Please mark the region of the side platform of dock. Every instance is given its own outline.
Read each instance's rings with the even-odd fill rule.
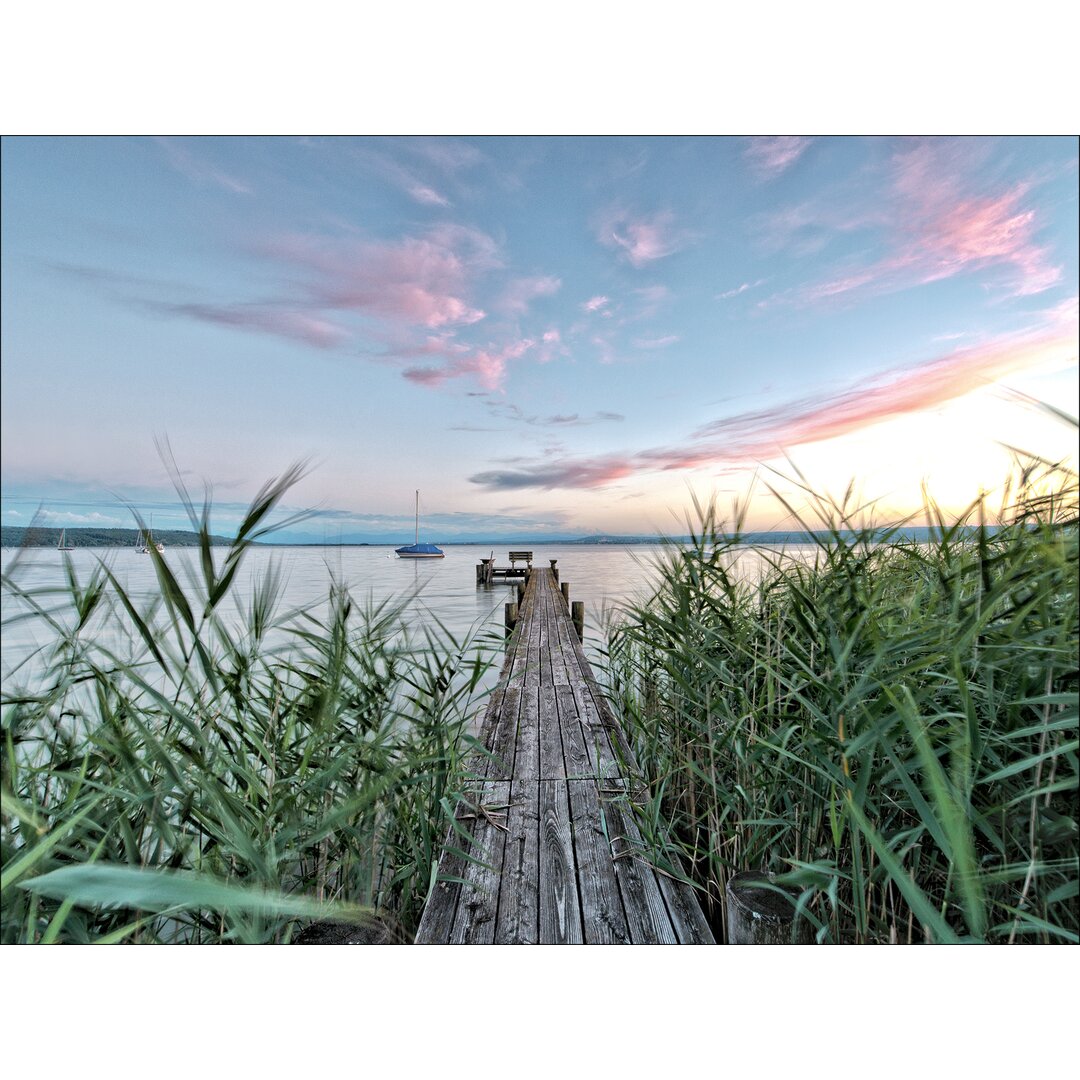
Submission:
[[[714,944],[714,939],[692,886],[651,865],[630,801],[642,794],[632,754],[611,713],[585,655],[553,568],[531,568],[516,626],[509,640],[501,679],[487,707],[479,737],[487,751],[472,761],[470,791],[448,835],[416,938],[418,944],[473,943]]]

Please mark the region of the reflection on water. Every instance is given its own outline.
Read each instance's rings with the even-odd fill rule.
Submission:
[[[304,608],[318,616],[326,613],[331,579],[345,585],[360,605],[403,600],[408,624],[417,629],[439,623],[457,638],[484,631],[502,634],[503,605],[513,598],[515,585],[498,584],[489,589],[475,587],[475,564],[493,553],[489,545],[446,546],[444,560],[400,560],[390,547],[256,547],[249,551],[223,609],[223,616],[241,625],[254,595],[256,583],[276,566],[283,582],[279,613]],[[623,604],[646,598],[655,579],[660,545],[611,546],[533,545],[534,566],[547,566],[550,559],[557,559],[561,582],[569,582],[571,599],[585,601],[587,648],[602,645],[604,622]],[[69,553],[80,581],[85,582],[101,560],[107,564],[140,609],[159,594],[153,559],[129,549],[76,549]],[[32,595],[65,587],[64,557],[54,549],[36,548],[4,552],[5,571],[19,588]],[[3,634],[0,668],[5,684],[10,673],[32,653],[53,643],[39,619],[17,620],[18,606],[6,588],[3,594]],[[197,549],[169,549],[164,557],[183,586],[202,580]],[[739,549],[736,566],[749,580],[759,577],[766,562],[754,549]],[[509,564],[506,550],[494,550],[497,565]],[[51,598],[54,605],[64,605],[62,591]],[[215,556],[222,559],[224,549],[215,549]]]

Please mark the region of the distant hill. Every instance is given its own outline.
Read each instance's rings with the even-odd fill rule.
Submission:
[[[115,547],[129,547],[134,548],[139,535],[138,529],[65,528],[66,543],[78,548]],[[2,526],[1,544],[4,548],[25,547],[58,547],[61,529],[57,528]],[[198,547],[198,536],[194,531],[154,529],[154,539],[163,543],[167,547]],[[233,542],[230,537],[212,536],[212,543],[216,546],[227,546]]]

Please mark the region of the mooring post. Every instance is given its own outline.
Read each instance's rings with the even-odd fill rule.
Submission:
[[[570,609],[570,587],[568,582],[561,583],[561,593],[568,612]]]
[[[476,565],[476,582],[478,588],[484,583],[484,567],[483,560]]]
[[[549,559],[552,575],[556,584],[559,584],[559,571],[556,566],[558,559]]]
[[[584,601],[574,601],[571,607],[572,621],[579,640],[583,642],[584,632]]]
[[[517,595],[517,601],[519,606],[523,604],[525,593],[525,585],[519,582],[516,587]]]
[[[504,611],[505,632],[507,639],[511,636],[516,624],[518,616],[518,604],[507,602]]]
[[[772,885],[774,875],[758,871],[739,872],[728,880],[726,887],[728,944],[814,944],[813,925],[805,918],[795,919],[797,895],[785,888]]]

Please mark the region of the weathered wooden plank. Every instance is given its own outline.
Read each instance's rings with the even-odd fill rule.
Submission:
[[[555,586],[554,580],[550,580],[547,592],[551,630],[549,644],[551,655],[551,681],[556,685],[569,685],[571,681],[571,672],[568,666],[564,644],[560,630],[565,622],[565,610],[560,593]]]
[[[577,866],[584,939],[587,944],[625,944],[630,942],[629,928],[620,893],[609,842],[605,833],[600,812],[600,798],[596,780],[570,780],[567,784],[573,827],[575,857]]]
[[[670,918],[654,870],[644,861],[641,837],[623,792],[604,795],[602,780],[601,800],[619,888],[627,918],[631,942],[635,944],[678,944],[678,939]]]
[[[416,943],[447,943],[450,939],[462,886],[461,882],[469,865],[465,855],[472,845],[472,836],[475,831],[475,819],[472,803],[483,788],[483,783],[470,785],[474,790],[471,796],[466,792],[466,798],[473,801],[464,803],[456,812],[457,828],[451,826],[448,830],[437,869],[436,882],[428,898],[415,939]]]
[[[481,798],[490,815],[461,822],[475,833],[465,858],[456,833],[451,833],[439,869],[440,878],[425,910],[417,941],[506,942],[705,942],[713,940],[692,888],[650,867],[628,797],[642,785],[629,746],[603,695],[549,570],[538,568],[530,575],[517,627],[508,642],[501,679],[480,726],[480,736],[493,757],[474,757],[475,771],[486,777]],[[465,879],[457,885],[446,878]]]
[[[693,887],[680,880],[676,880],[657,870],[658,881],[667,909],[680,944],[716,944],[715,940]]]
[[[564,779],[566,775],[562,733],[555,686],[551,684],[542,684],[539,688],[539,706],[538,710],[539,724],[539,778],[544,779]]]
[[[516,754],[514,758],[513,779],[538,779],[540,774],[539,687],[526,685],[521,691],[521,702],[518,716]]]
[[[469,849],[470,862],[465,876],[466,882],[462,887],[449,940],[451,944],[484,944],[494,942],[508,814],[510,783],[505,781],[486,781],[480,798],[473,833],[473,842]]]
[[[530,577],[526,592],[526,602],[529,606],[530,616],[528,627],[528,646],[524,685],[539,686],[542,672],[540,640],[541,634],[541,621],[537,616],[537,606],[543,573],[537,570]]]
[[[594,776],[596,772],[592,765],[578,709],[578,705],[571,686],[567,685],[558,685],[554,687],[561,731],[566,774],[568,778]]]
[[[538,883],[539,879],[539,781],[514,781],[511,785],[508,833],[506,837],[495,940],[499,944],[531,944],[539,941]]]
[[[607,727],[603,722],[594,700],[587,687],[581,683],[571,685],[571,692],[574,698],[591,767],[595,775],[603,777],[618,777],[622,775],[623,768],[612,747]]]
[[[493,779],[510,779],[513,774],[515,758],[518,741],[518,719],[522,689],[518,686],[508,686],[504,688],[502,709],[489,746],[493,756],[484,764],[483,775]]]
[[[577,874],[566,785],[565,781],[541,781],[539,788],[540,827],[539,832],[539,941],[543,944],[579,944],[583,942],[580,906],[577,887]]]

